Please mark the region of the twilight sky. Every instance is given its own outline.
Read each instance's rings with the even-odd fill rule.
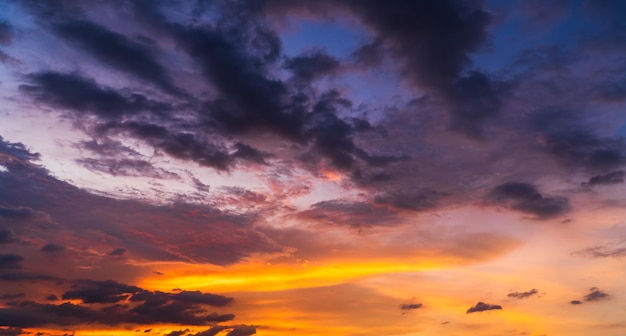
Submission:
[[[309,336],[321,335],[372,336],[510,335],[549,336],[626,335],[626,194],[624,188],[626,149],[626,2],[619,0],[315,0],[0,0],[0,336],[18,335]]]

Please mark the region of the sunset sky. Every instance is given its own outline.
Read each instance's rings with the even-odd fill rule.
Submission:
[[[0,336],[28,335],[299,336],[512,336],[626,336],[626,201],[626,1],[618,0],[153,0],[0,0]]]

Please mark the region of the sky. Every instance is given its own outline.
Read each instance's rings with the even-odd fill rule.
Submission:
[[[0,0],[0,336],[18,335],[309,336],[458,336],[548,336],[626,335],[626,195],[624,188],[626,157],[626,2],[619,0],[387,0],[116,0]]]

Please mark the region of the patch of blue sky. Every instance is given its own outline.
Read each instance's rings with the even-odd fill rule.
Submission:
[[[363,30],[356,27],[351,27],[347,22],[343,22],[339,20],[315,20],[305,19],[303,20],[290,22],[289,27],[281,33],[281,38],[283,45],[283,50],[285,54],[292,57],[308,50],[313,46],[322,50],[339,59],[345,59],[349,57],[351,53],[360,46],[368,41],[368,36]]]

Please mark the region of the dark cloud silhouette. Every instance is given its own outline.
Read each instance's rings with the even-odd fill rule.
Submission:
[[[54,301],[58,300],[58,298],[55,294],[51,294],[47,296],[46,299],[48,301]]]
[[[44,304],[31,301],[23,301],[13,306],[0,309],[0,325],[23,328],[38,327],[50,325],[68,326],[86,324],[102,324],[112,326],[127,324],[149,325],[167,323],[183,325],[214,325],[234,319],[234,314],[222,314],[214,313],[206,314],[205,306],[221,306],[230,303],[233,299],[213,294],[198,292],[164,293],[147,291],[139,287],[113,281],[79,280],[69,282],[73,283],[72,288],[63,294],[62,300],[80,300],[80,303]],[[57,300],[56,296],[50,295],[46,300],[51,301]],[[154,299],[159,296],[159,300]]]
[[[401,310],[412,310],[419,309],[423,307],[423,304],[419,303],[414,303],[416,304],[402,304],[400,307]]]
[[[591,177],[588,182],[583,182],[582,185],[592,187],[592,186],[605,185],[619,184],[624,182],[624,175],[625,175],[623,171],[615,171],[604,175],[600,175]]]
[[[466,312],[467,314],[492,310],[501,310],[503,306],[497,305],[484,303],[482,302],[478,302],[477,304],[469,308]]]
[[[71,110],[80,115],[91,113],[105,119],[116,119],[126,115],[132,115],[144,111],[161,112],[171,110],[171,106],[166,103],[154,101],[141,94],[134,93],[129,95],[125,95],[109,87],[102,87],[92,80],[76,74],[69,74],[53,72],[43,72],[26,76],[31,84],[20,85],[20,90],[38,100],[59,108]]]
[[[73,20],[54,24],[53,30],[62,37],[77,44],[80,48],[106,64],[144,80],[155,84],[164,91],[176,95],[182,95],[181,90],[175,87],[172,83],[165,68],[157,62],[153,51],[148,47],[136,42],[121,34],[89,21],[77,20]]]
[[[111,280],[105,281],[81,280],[75,285],[78,289],[69,290],[62,295],[62,300],[80,300],[84,303],[117,303],[128,298],[134,294],[144,292],[141,288],[120,283]]]
[[[226,336],[247,336],[251,335],[256,334],[256,328],[253,326],[239,325],[241,326],[235,326],[231,331],[230,330]]]
[[[589,289],[589,293],[584,296],[582,300],[574,300],[570,301],[570,304],[575,305],[579,305],[585,303],[583,302],[588,302],[605,300],[610,298],[610,295],[596,287],[592,287]]]
[[[126,253],[126,249],[122,248],[117,248],[115,249],[108,254],[111,256],[118,256],[122,255]]]
[[[52,243],[48,243],[48,244],[42,247],[41,250],[42,252],[49,253],[57,253],[61,252],[65,250],[65,246]]]
[[[527,298],[531,296],[535,295],[539,293],[537,289],[533,288],[532,290],[521,292],[512,292],[507,294],[507,298],[508,297],[519,299],[522,299]]]
[[[32,161],[37,160],[41,157],[39,153],[33,153],[27,149],[25,145],[21,143],[13,143],[6,141],[0,135],[0,152],[13,156],[21,160],[28,161]]]
[[[0,206],[0,217],[8,218],[12,220],[23,220],[27,219],[32,218],[37,214],[35,210],[31,208],[27,207],[19,206],[14,208],[12,207],[6,207]]]
[[[8,270],[21,269],[24,258],[21,256],[13,254],[0,254],[0,271]]]
[[[591,301],[596,301],[609,298],[609,294],[608,294],[601,290],[596,287],[593,287],[588,290],[591,292],[584,296],[584,300],[588,302]]]
[[[189,331],[189,329],[184,329],[186,330],[181,330],[173,331],[165,335],[166,336],[182,336],[186,335]]]
[[[559,197],[544,197],[532,184],[516,182],[508,182],[495,187],[487,197],[493,203],[506,205],[512,209],[535,215],[538,219],[545,219],[561,215],[569,210],[569,202],[567,198]]]

